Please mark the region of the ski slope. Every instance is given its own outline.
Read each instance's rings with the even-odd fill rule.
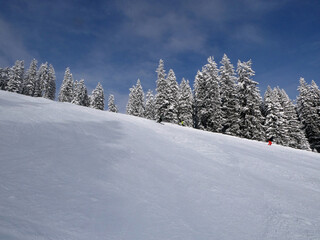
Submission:
[[[320,240],[320,154],[275,145],[269,146],[265,143],[197,130],[166,123],[162,125],[146,119],[87,108],[65,103],[59,103],[41,98],[33,98],[0,90],[0,239],[7,240],[199,240],[287,240]]]

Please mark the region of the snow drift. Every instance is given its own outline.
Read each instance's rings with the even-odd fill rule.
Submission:
[[[0,91],[0,239],[38,240],[43,239],[98,240],[195,240],[288,239],[292,240],[311,239],[320,239],[320,154],[264,143],[202,131],[170,124],[163,125],[145,119],[82,107],[66,103],[59,103],[40,98],[33,98],[8,92]]]

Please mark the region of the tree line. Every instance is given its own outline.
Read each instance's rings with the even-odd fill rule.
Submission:
[[[7,67],[3,69],[0,67],[0,89],[8,91],[36,97],[42,97],[53,100],[55,98],[56,86],[56,80],[54,68],[51,64],[45,63],[41,64],[39,70],[37,66],[37,61],[34,59],[31,63],[29,69],[25,74],[24,67],[24,61],[17,60],[12,68]]]
[[[29,68],[25,73],[24,62],[18,59],[13,67],[0,68],[0,89],[34,97],[43,97],[51,100],[55,100],[56,88],[56,78],[54,69],[52,65],[47,63],[48,62],[41,64],[39,68],[37,60],[33,59],[30,64]],[[58,101],[63,102],[69,102],[74,104],[97,109],[104,110],[105,106],[105,100],[103,88],[99,81],[96,87],[89,96],[83,79],[74,81],[70,68],[66,68],[63,81],[58,96]],[[109,95],[108,108],[110,112],[118,112],[117,106],[115,104],[114,95]]]
[[[252,69],[252,61],[243,62],[239,60],[235,69],[225,53],[218,67],[213,57],[209,57],[207,63],[197,72],[192,90],[189,81],[184,79],[178,84],[175,74],[171,68],[166,75],[163,59],[158,63],[155,95],[152,90],[148,90],[145,96],[140,80],[130,90],[126,112],[131,115],[178,124],[183,122],[183,125],[208,131],[226,134],[239,137],[261,141],[265,141],[272,138],[275,143],[295,148],[320,152],[320,91],[314,80],[309,86],[302,77],[300,81],[299,94],[295,105],[284,90],[277,87],[272,89],[269,85],[262,99],[257,82],[253,80],[255,73]]]
[[[252,69],[252,61],[243,62],[239,60],[236,70],[225,53],[218,67],[213,57],[209,57],[206,64],[197,72],[192,89],[188,80],[183,79],[179,85],[174,72],[171,68],[167,75],[164,66],[164,62],[160,59],[158,67],[155,93],[149,89],[145,95],[139,78],[135,86],[131,86],[126,110],[127,114],[154,120],[161,120],[172,123],[178,124],[183,122],[183,125],[213,132],[221,133],[244,138],[262,141],[272,138],[275,143],[295,148],[320,152],[320,91],[314,80],[309,84],[302,78],[300,78],[299,94],[295,105],[284,90],[277,87],[272,89],[269,85],[262,100],[257,82],[253,80],[255,73]],[[17,60],[12,67],[0,68],[0,89],[35,97],[42,97],[53,100],[55,99],[56,85],[56,78],[53,66],[47,63],[42,63],[38,69],[38,62],[34,59],[25,73],[24,68],[24,61]],[[58,96],[58,101],[71,103],[101,110],[105,108],[105,100],[103,86],[99,83],[89,96],[83,79],[74,82],[70,68],[66,68],[63,81]],[[118,112],[114,97],[110,95],[108,101],[108,111],[113,112]]]

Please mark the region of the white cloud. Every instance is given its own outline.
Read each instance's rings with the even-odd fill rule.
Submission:
[[[126,17],[126,21],[122,26],[121,35],[128,35],[134,37],[140,37],[152,42],[154,48],[166,49],[175,53],[183,51],[203,51],[205,46],[206,33],[199,30],[196,25],[194,19],[182,14],[173,7],[164,6],[158,3],[152,4],[146,1],[140,1],[133,4],[119,4],[119,7]]]
[[[253,24],[243,24],[242,26],[238,27],[232,35],[235,39],[245,41],[252,42],[257,44],[261,44],[265,43],[266,40],[262,32],[259,28],[259,27]]]
[[[0,65],[1,67],[10,66],[17,60],[24,60],[28,62],[29,61],[34,57],[36,57],[34,52],[33,55],[25,46],[23,42],[22,38],[17,30],[12,27],[11,25],[0,18]]]

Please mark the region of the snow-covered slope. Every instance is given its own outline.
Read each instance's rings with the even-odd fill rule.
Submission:
[[[145,119],[86,108],[66,103],[61,103],[0,91],[0,239],[39,240],[43,239],[98,240],[236,240],[288,239],[293,240],[320,239],[320,154],[252,141],[168,124],[162,125]]]

